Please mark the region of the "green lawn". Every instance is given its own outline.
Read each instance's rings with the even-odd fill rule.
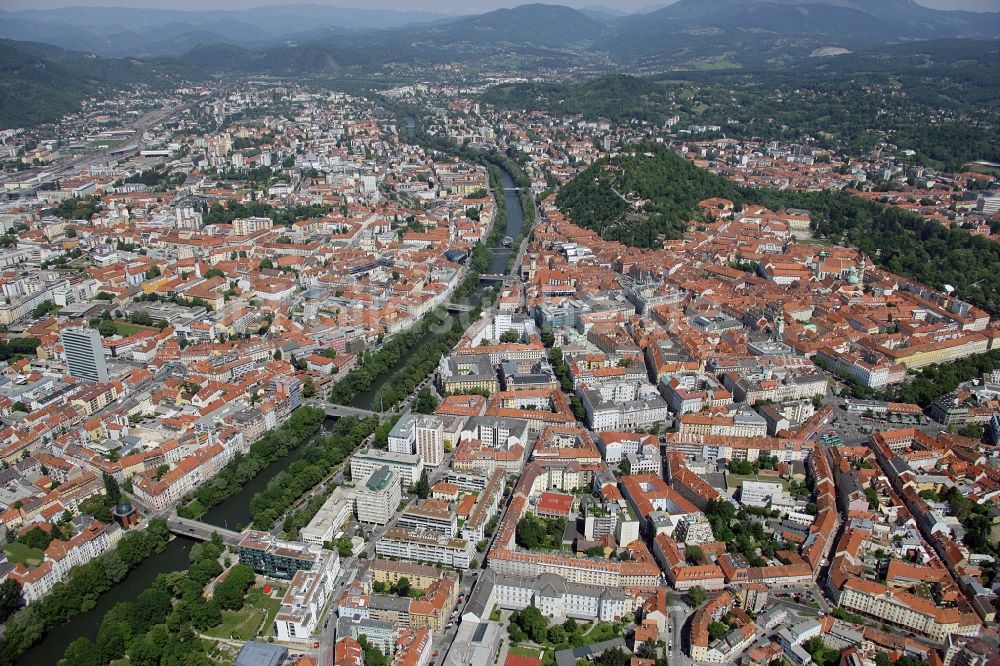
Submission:
[[[740,475],[727,473],[726,478],[727,486],[731,488],[740,487],[744,481],[759,481],[771,483],[780,483],[783,487],[785,491],[789,491],[789,485],[787,480],[776,477],[762,477],[751,475]]]
[[[254,588],[248,595],[248,604],[251,604],[258,608],[264,608],[268,611],[267,615],[267,619],[262,632],[265,636],[273,634],[273,630],[274,620],[281,606],[281,600],[286,590],[286,586],[275,586],[271,596],[265,596],[259,588]]]
[[[16,542],[4,546],[3,550],[7,555],[8,559],[13,563],[35,566],[41,563],[44,559],[44,553],[40,550]]]
[[[247,602],[243,609],[236,611],[222,611],[223,620],[221,624],[206,631],[206,635],[218,638],[229,638],[233,635],[239,639],[248,640],[252,638],[253,632],[261,628],[261,636],[267,636],[273,634],[274,619],[279,611],[285,588],[276,586],[271,596],[265,596],[259,588],[254,588],[248,593]],[[267,610],[267,619],[265,622],[262,610]]]
[[[248,605],[238,611],[222,610],[222,616],[223,620],[221,624],[206,631],[205,635],[221,638],[227,638],[234,637],[238,639],[250,639],[263,620],[261,610],[253,606]]]
[[[532,658],[537,658],[542,650],[538,648],[520,645],[512,645],[507,652],[510,654]]]
[[[142,331],[156,331],[156,328],[138,325],[124,320],[115,320],[114,322],[118,334],[124,337],[126,337]]]

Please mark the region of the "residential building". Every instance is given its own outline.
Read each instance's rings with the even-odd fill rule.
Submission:
[[[395,513],[401,501],[401,489],[397,473],[386,464],[370,472],[368,476],[355,490],[356,513],[359,521],[363,523],[371,523],[381,525],[387,524]]]
[[[94,328],[75,327],[64,329],[59,333],[62,344],[70,377],[77,379],[84,379],[96,382],[107,382],[109,378],[108,371],[104,356],[100,333]]]

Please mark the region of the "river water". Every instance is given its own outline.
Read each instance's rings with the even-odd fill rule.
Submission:
[[[188,568],[189,564],[189,552],[195,541],[185,538],[173,538],[163,551],[146,559],[121,582],[102,595],[94,608],[51,630],[44,640],[23,654],[16,662],[21,666],[56,665],[71,642],[82,636],[95,640],[103,617],[119,601],[132,601],[155,580],[159,574]],[[204,522],[231,530],[238,531],[250,523],[249,502],[254,495],[263,491],[274,477],[289,468],[291,464],[303,457],[308,444],[304,444],[263,471],[238,493],[209,510],[200,520]],[[501,169],[502,185],[506,191],[505,208],[507,214],[505,235],[517,239],[523,225],[523,211],[511,174]],[[389,372],[353,401],[352,405],[370,409],[373,397],[393,373]],[[505,272],[507,260],[515,249],[503,248],[499,241],[491,265],[491,273],[500,274]],[[487,288],[481,284],[479,289],[468,298],[472,304],[480,303]],[[410,116],[407,120],[408,130],[412,134],[416,121]],[[449,314],[446,325],[451,325],[454,316]]]
[[[58,664],[69,644],[81,636],[95,641],[101,623],[106,613],[117,603],[134,601],[141,592],[151,585],[159,574],[187,568],[190,564],[189,551],[196,541],[179,537],[170,541],[162,552],[152,555],[130,572],[124,580],[100,596],[94,608],[51,630],[43,640],[20,656],[16,662],[21,666],[45,666]]]

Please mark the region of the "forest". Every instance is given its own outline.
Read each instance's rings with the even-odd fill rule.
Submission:
[[[698,201],[713,197],[726,197],[738,205],[759,204],[778,211],[791,207],[810,210],[814,233],[862,250],[884,269],[939,290],[946,284],[954,285],[958,297],[995,315],[1000,312],[1000,244],[959,229],[950,229],[900,209],[839,192],[795,192],[737,186],[716,175],[703,171],[660,144],[639,144],[631,154],[622,154],[612,162],[607,158],[598,161],[560,191],[556,203],[577,224],[598,231],[604,238],[639,247],[661,247],[664,239],[678,237],[687,227],[687,222],[699,219]]]
[[[612,74],[576,84],[538,82],[497,85],[487,90],[481,98],[482,102],[500,107],[529,110],[541,110],[554,114],[581,115],[590,119],[603,118],[620,125],[640,121],[661,124],[665,121],[671,108],[670,88],[645,79],[628,75]]]

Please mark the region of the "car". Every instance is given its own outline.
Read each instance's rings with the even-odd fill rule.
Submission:
[[[318,641],[314,641],[313,644],[313,648],[319,648],[320,646],[320,642]]]
[[[672,640],[670,640],[668,645],[668,649],[672,650],[673,645]]]

